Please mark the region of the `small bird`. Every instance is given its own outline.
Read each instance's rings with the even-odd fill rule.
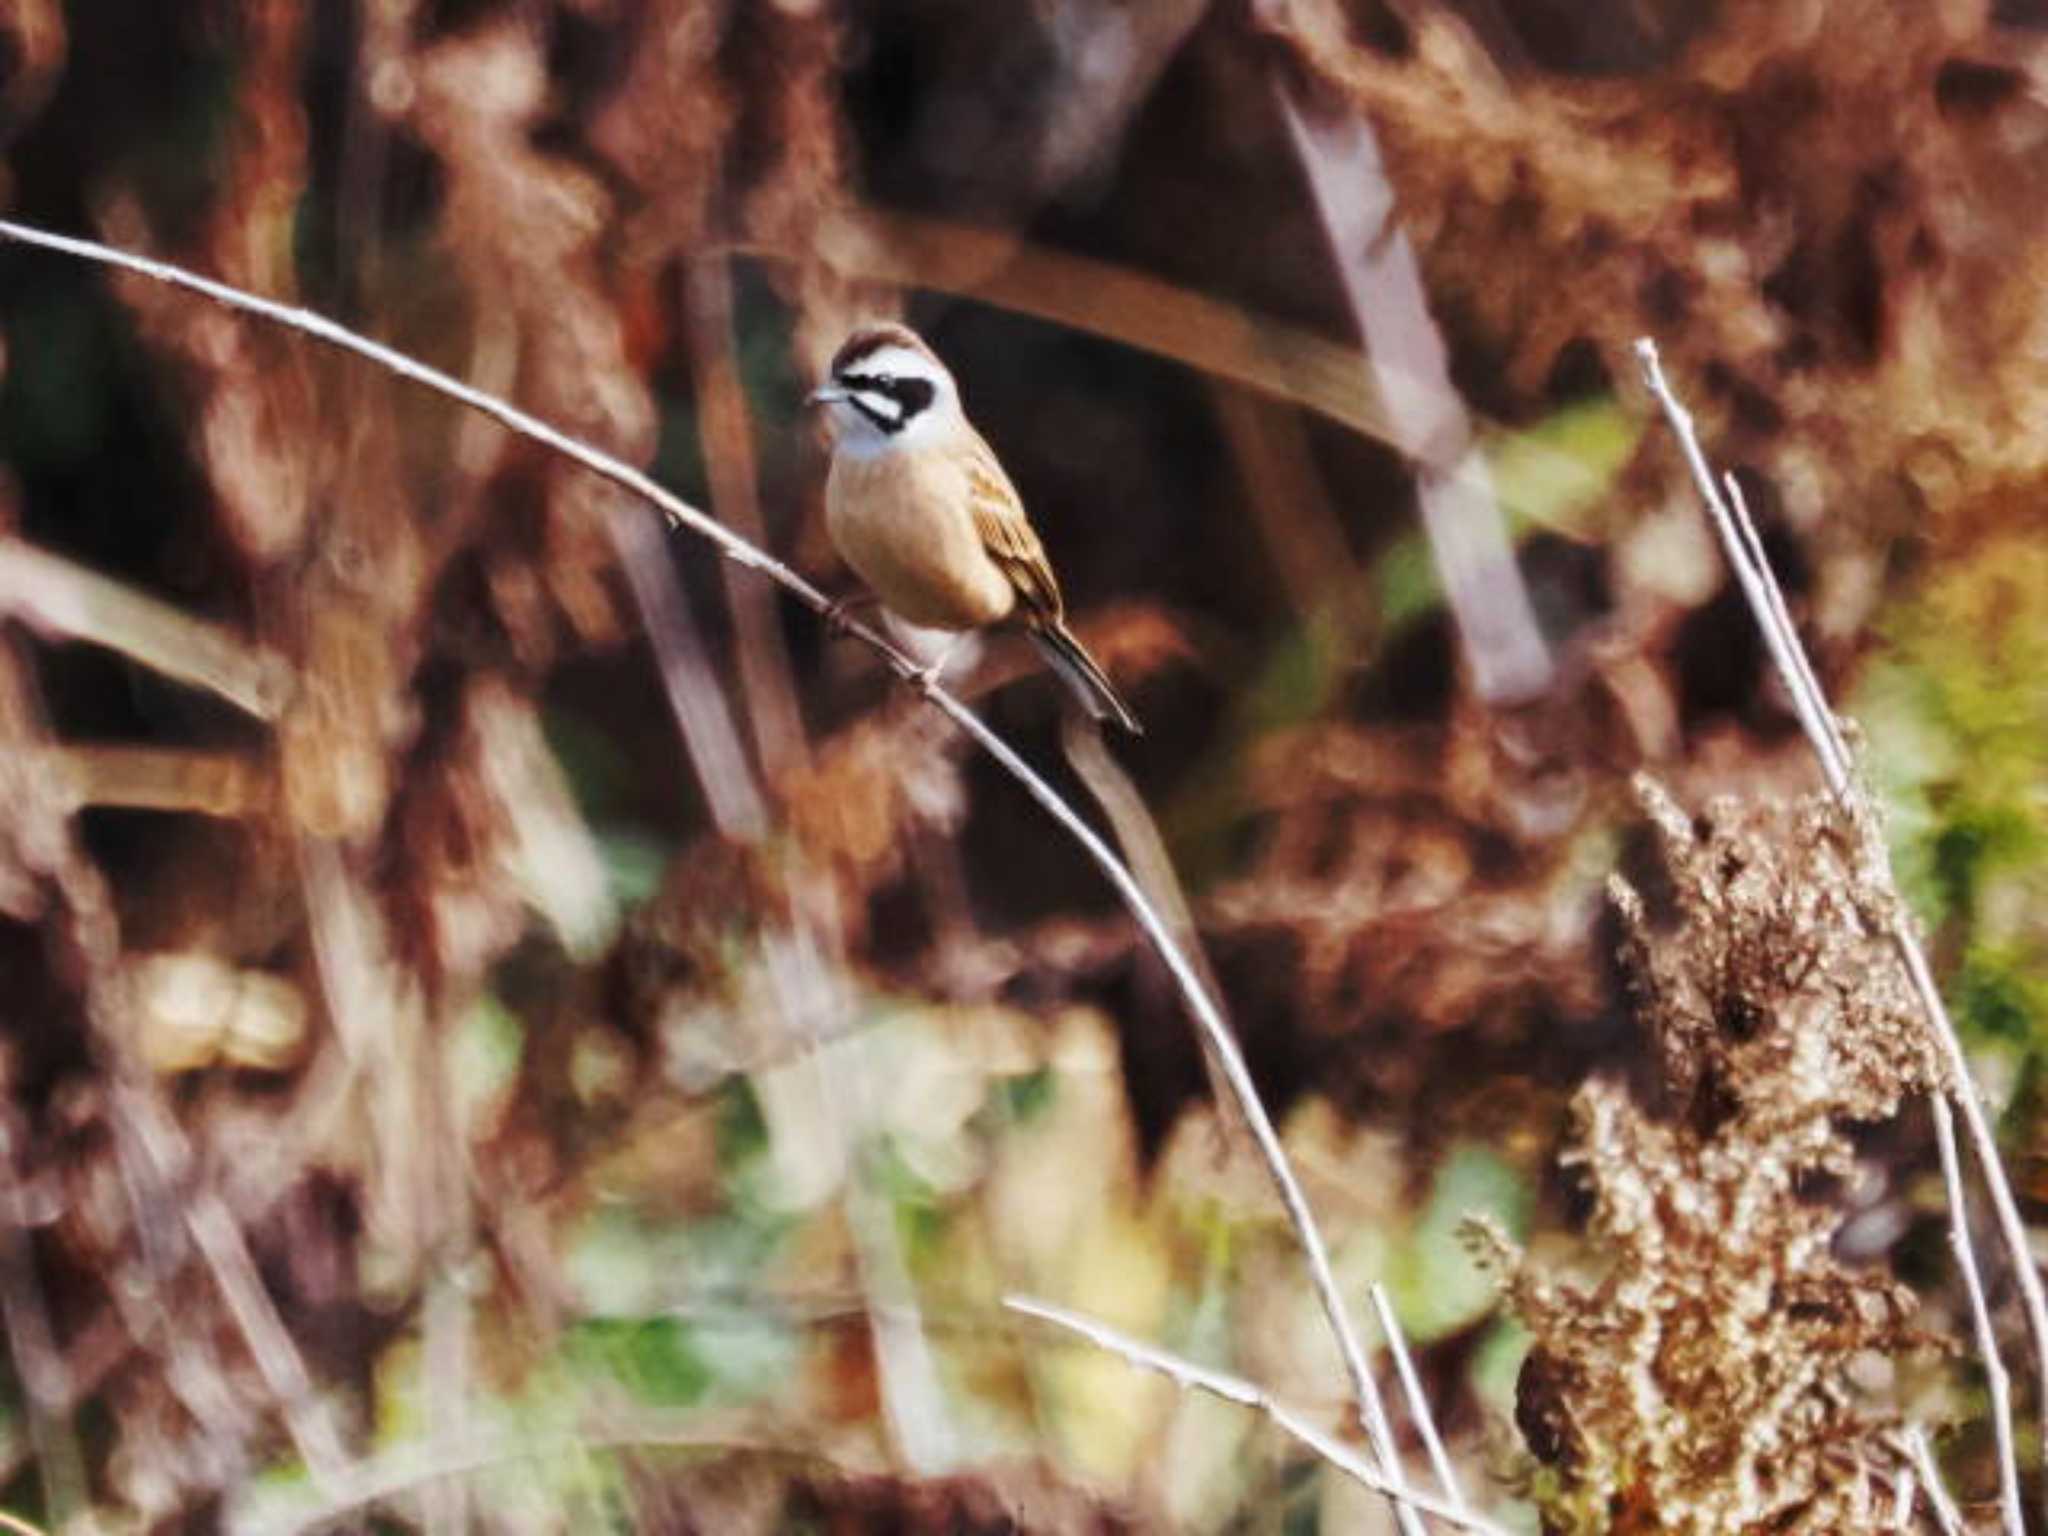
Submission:
[[[1067,626],[1059,586],[1021,499],[991,448],[965,417],[953,376],[921,338],[900,323],[869,323],[856,328],[836,352],[827,381],[808,397],[828,409],[836,431],[826,494],[827,529],[842,556],[888,609],[913,624],[957,634],[1016,619],[1091,716],[1142,735],[1140,725],[1102,670]],[[935,677],[952,645],[928,671]]]

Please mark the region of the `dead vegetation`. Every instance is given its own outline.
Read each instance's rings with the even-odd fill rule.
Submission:
[[[1830,682],[1878,679],[1870,771],[1902,811],[1894,841],[2025,1145],[2039,1142],[2039,688],[1991,660],[2040,602],[2015,572],[2040,478],[2040,45],[2026,6],[1501,6],[1280,0],[1245,6],[810,4],[0,0],[9,217],[98,236],[347,321],[638,465],[834,589],[800,394],[853,315],[907,309],[954,363],[1056,553],[1080,627],[1152,726],[1125,760],[1186,887],[1193,927],[1353,1295],[1384,1279],[1481,1506],[1532,1495],[1555,1529],[1854,1529],[1877,1522],[1898,1474],[1891,1425],[1933,1423],[1965,1493],[1991,1483],[1939,1227],[1911,1096],[1934,1080],[1893,974],[1866,827],[1822,809],[1751,630],[1633,386],[1627,345],[1653,332],[1747,487]],[[0,1154],[0,1291],[8,1349],[0,1506],[49,1529],[287,1528],[374,1512],[421,1529],[1220,1528],[1251,1519],[1348,1526],[1369,1498],[1230,1408],[1017,1325],[997,1300],[1020,1290],[1093,1314],[1343,1426],[1348,1385],[1268,1191],[1225,1152],[1176,996],[1132,924],[1020,793],[850,644],[575,466],[376,370],[170,288],[0,249]],[[1377,146],[1428,305],[1393,316],[1447,345],[1444,379],[1372,379],[1359,359],[1338,212],[1288,132],[1290,98]],[[1511,589],[1541,631],[1546,691],[1505,710],[1476,687],[1468,589],[1437,579],[1411,509],[1416,462],[1474,450],[1491,469]],[[1053,693],[1000,641],[962,687],[1036,762],[1058,764]],[[1469,425],[1455,444],[1413,442],[1383,392],[1415,384]],[[1503,1312],[1457,1232],[1475,1214],[1520,1244]],[[1656,876],[1605,900],[1640,816],[1628,782],[1648,766]],[[1528,1456],[1487,1455],[1517,1417]]]
[[[1618,875],[1611,894],[1625,931],[1624,958],[1639,1011],[1656,1038],[1654,1094],[1646,1107],[1617,1082],[1596,1079],[1576,1094],[1565,1161],[1587,1185],[1598,1248],[1590,1276],[1569,1279],[1529,1260],[1511,1260],[1507,1301],[1535,1336],[1518,1394],[1518,1418],[1537,1462],[1553,1470],[1546,1506],[1570,1529],[1855,1530],[1878,1524],[1895,1458],[1885,1438],[1898,1408],[1860,1378],[1931,1343],[1915,1329],[1913,1295],[1884,1272],[1845,1266],[1832,1252],[1841,1191],[1860,1177],[1847,1127],[1887,1122],[1938,1078],[1924,1022],[1890,943],[1890,892],[1874,827],[1857,825],[1826,796],[1785,808],[1714,803],[1699,826],[1647,779],[1638,788],[1655,835],[1656,907]]]

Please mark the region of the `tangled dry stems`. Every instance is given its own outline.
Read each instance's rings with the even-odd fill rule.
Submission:
[[[1655,839],[1657,886],[1613,878],[1610,895],[1623,927],[1622,955],[1640,1019],[1657,1042],[1658,1075],[1648,1107],[1616,1081],[1591,1082],[1576,1097],[1571,1161],[1589,1185],[1604,1269],[1595,1278],[1565,1278],[1524,1260],[1511,1263],[1509,1299],[1537,1341],[1522,1380],[1519,1414],[1535,1454],[1549,1466],[1547,1508],[1563,1529],[1840,1531],[1868,1524],[1876,1495],[1864,1470],[1890,1465],[1891,1412],[1851,1383],[1858,1355],[1924,1348],[1910,1291],[1879,1273],[1847,1269],[1830,1251],[1842,1214],[1829,1195],[1857,1171],[1845,1124],[1890,1119],[1905,1099],[1937,1085],[1940,1071],[1889,937],[1893,902],[1874,826],[1820,794],[1781,808],[1717,799],[1696,823],[1651,779],[1636,784]]]

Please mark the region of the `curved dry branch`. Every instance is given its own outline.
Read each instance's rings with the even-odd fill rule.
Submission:
[[[1105,842],[1014,749],[877,631],[842,617],[845,631],[869,646],[992,757],[1080,846],[1109,881],[1170,973],[1245,1117],[1294,1230],[1367,1425],[1386,1423],[1384,1408],[1330,1265],[1328,1251],[1272,1121],[1260,1101],[1242,1051],[1182,949],[1131,873]],[[0,236],[194,292],[223,305],[258,316],[359,357],[483,414],[658,507],[673,523],[708,540],[725,556],[770,578],[822,616],[835,612],[825,595],[799,573],[676,496],[647,475],[510,404],[314,312],[263,298],[179,267],[92,241],[0,219]]]

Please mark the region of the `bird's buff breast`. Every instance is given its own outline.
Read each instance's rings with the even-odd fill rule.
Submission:
[[[890,610],[916,625],[955,630],[978,628],[1007,618],[1016,603],[1015,589],[988,555],[973,522],[964,474],[933,473],[930,460],[915,468],[886,453],[869,459],[835,458],[827,488],[827,529],[845,560]]]

